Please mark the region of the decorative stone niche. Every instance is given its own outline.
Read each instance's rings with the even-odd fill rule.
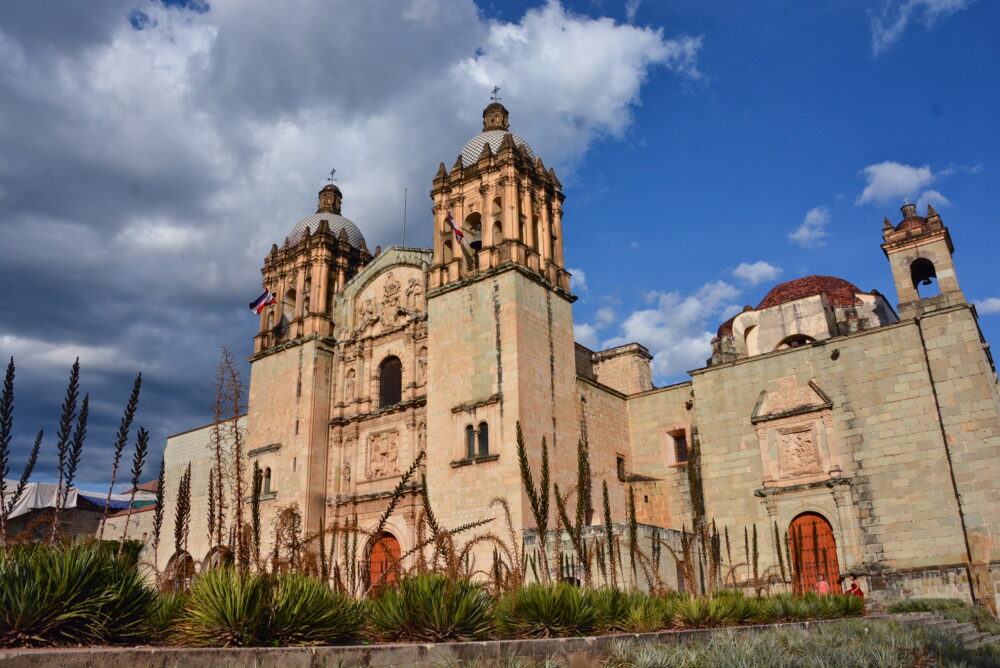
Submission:
[[[777,389],[761,391],[750,421],[756,426],[762,461],[764,487],[785,487],[823,481],[841,477],[840,459],[832,430],[832,402],[812,380],[805,386],[799,386],[793,376],[777,380]]]

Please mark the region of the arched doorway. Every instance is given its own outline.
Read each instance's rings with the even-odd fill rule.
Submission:
[[[382,585],[395,581],[397,575],[398,563],[401,553],[399,542],[393,535],[384,531],[372,544],[369,554],[369,586]]]
[[[830,585],[830,593],[841,593],[842,589],[839,582],[839,567],[836,544],[831,525],[823,516],[817,513],[808,512],[799,515],[792,522],[789,529],[789,547],[794,568],[794,593],[799,594],[817,590],[817,583],[821,573]]]

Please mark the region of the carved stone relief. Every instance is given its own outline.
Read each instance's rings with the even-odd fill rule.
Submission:
[[[367,478],[371,480],[389,476],[398,473],[398,431],[394,429],[369,434],[368,443]]]
[[[418,353],[417,360],[417,379],[418,383],[422,384],[426,382],[427,372],[427,347],[421,347]]]
[[[406,308],[411,311],[422,311],[424,308],[424,292],[423,283],[421,279],[410,277],[406,292]]]
[[[426,422],[422,419],[417,426],[417,450],[418,454],[426,450]]]
[[[395,325],[398,315],[399,310],[400,294],[401,285],[394,277],[390,270],[386,278],[386,282],[383,289],[382,308],[379,318],[382,325],[387,328]]]
[[[780,431],[781,465],[782,474],[793,474],[814,473],[820,470],[820,460],[812,427],[802,429],[786,430]]]
[[[345,381],[344,400],[346,402],[350,402],[354,400],[355,394],[355,390],[356,376],[355,371],[352,369],[347,372]]]

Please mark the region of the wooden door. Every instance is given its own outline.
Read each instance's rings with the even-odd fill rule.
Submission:
[[[799,594],[817,591],[817,586],[821,573],[829,584],[831,593],[843,593],[839,581],[839,567],[836,544],[831,525],[823,516],[816,513],[803,513],[792,521],[789,531],[790,552],[794,569],[794,593]]]
[[[369,586],[382,585],[395,581],[399,566],[398,561],[401,554],[400,546],[396,538],[389,533],[383,532],[372,545],[369,556]]]

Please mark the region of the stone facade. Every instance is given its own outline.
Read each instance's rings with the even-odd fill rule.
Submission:
[[[949,594],[996,604],[1000,570],[1000,399],[994,365],[979,331],[975,309],[964,300],[951,262],[951,238],[933,209],[923,218],[908,204],[901,224],[886,223],[882,237],[900,301],[899,315],[877,291],[864,292],[842,279],[815,275],[779,285],[755,308],[749,307],[719,328],[707,366],[691,372],[688,382],[654,388],[648,351],[636,343],[596,353],[573,342],[572,302],[564,259],[561,185],[523,139],[508,132],[507,110],[495,103],[484,112],[484,132],[468,142],[450,173],[442,164],[432,183],[434,249],[394,248],[369,254],[359,230],[340,214],[342,193],[331,185],[322,190],[318,213],[300,222],[282,248],[274,247],[263,264],[264,285],[274,289],[277,303],[263,309],[253,355],[248,414],[236,424],[245,431],[245,456],[268,473],[261,504],[266,528],[278,509],[297,504],[308,535],[357,516],[361,529],[371,529],[385,509],[391,491],[419,454],[439,523],[448,528],[500,516],[492,498],[508,500],[517,532],[533,529],[515,452],[516,425],[520,423],[532,465],[538,470],[542,438],[549,444],[553,479],[564,491],[575,485],[577,442],[587,443],[594,483],[593,525],[601,525],[600,487],[607,482],[614,525],[625,523],[628,490],[635,493],[637,518],[645,533],[675,536],[713,523],[733,533],[732,561],[744,561],[742,533],[757,528],[762,568],[777,564],[784,536],[803,513],[829,526],[837,573],[857,573],[875,598]],[[198,560],[209,552],[205,507],[212,432],[209,426],[167,440],[166,524],[170,526],[178,479],[191,462],[194,506],[188,550]],[[411,486],[385,526],[403,555],[416,544],[421,500]],[[921,287],[936,279],[942,294],[921,297]],[[483,566],[489,547],[472,556]],[[161,567],[172,554],[161,546]]]

